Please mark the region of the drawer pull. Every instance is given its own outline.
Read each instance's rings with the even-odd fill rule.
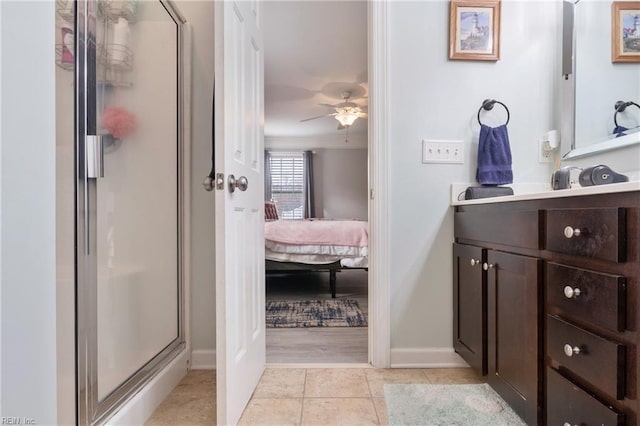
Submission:
[[[472,267],[476,265],[479,265],[481,263],[480,260],[477,260],[472,258],[470,261],[470,263]]]
[[[483,269],[486,271],[490,269],[493,269],[494,268],[494,264],[486,263],[486,261],[483,265]]]
[[[573,228],[570,226],[566,226],[564,229],[564,236],[569,239],[575,236],[578,237],[582,234],[582,231],[578,228]]]
[[[578,426],[576,425],[572,425],[571,423],[567,422],[565,422],[563,426]]]
[[[564,352],[566,356],[571,357],[574,355],[578,355],[581,353],[581,349],[577,346],[572,346],[568,344],[564,344]]]
[[[575,289],[570,286],[565,286],[564,289],[564,294],[566,298],[571,299],[576,298],[581,295],[581,291],[579,288],[575,288]]]

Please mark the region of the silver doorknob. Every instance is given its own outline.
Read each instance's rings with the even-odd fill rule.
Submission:
[[[229,190],[232,194],[234,192],[236,188],[244,192],[248,187],[248,181],[246,177],[244,176],[240,176],[240,177],[236,179],[234,175],[230,174],[228,178],[228,182]]]
[[[566,356],[571,357],[574,355],[578,355],[581,353],[581,349],[577,346],[572,346],[569,344],[565,344],[564,347],[564,352]]]
[[[486,263],[486,261],[483,265],[483,269],[486,271],[490,270],[488,269],[492,269],[494,268],[494,264]]]
[[[472,258],[470,261],[471,266],[474,266],[480,264],[480,260],[477,260]]]
[[[209,176],[207,176],[204,180],[202,184],[203,184],[205,190],[209,192],[213,191],[214,187],[214,180]]]
[[[565,286],[564,289],[564,293],[565,297],[569,299],[576,298],[581,294],[581,290],[578,288],[573,288],[570,286]]]
[[[570,226],[566,226],[564,229],[564,236],[569,239],[573,237],[574,236],[579,237],[581,234],[581,230],[578,228],[573,228]]]

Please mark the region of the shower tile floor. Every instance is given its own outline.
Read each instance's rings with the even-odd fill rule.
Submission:
[[[463,384],[482,383],[481,379],[468,368],[430,369],[292,368],[270,368],[265,371],[238,425],[387,425],[387,418],[383,389],[384,383],[417,384],[423,383],[442,384]],[[179,426],[216,425],[215,370],[191,370],[156,410],[146,424],[154,426]]]

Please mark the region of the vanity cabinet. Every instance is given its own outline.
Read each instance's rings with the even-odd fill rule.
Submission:
[[[454,232],[454,348],[528,424],[569,425],[637,425],[639,383],[638,376],[640,333],[640,191],[631,192],[456,206]]]
[[[453,296],[455,301],[454,308],[454,348],[478,375],[487,375],[487,333],[486,294],[487,290],[485,274],[482,268],[486,255],[481,248],[468,245],[454,244],[454,283]]]
[[[466,243],[454,243],[454,349],[479,375],[486,376],[486,380],[528,424],[536,424],[540,416],[540,406],[541,388],[538,383],[541,364],[539,349],[541,315],[539,311],[540,299],[541,260],[535,257],[491,249],[496,245],[508,245],[525,250],[538,247],[539,213],[535,210],[512,212],[497,212],[487,215],[457,211],[455,218],[456,239]],[[507,229],[521,229],[520,233],[511,232]]]
[[[540,388],[538,380],[541,365],[539,353],[540,314],[539,309],[539,285],[541,260],[537,258],[501,252],[488,249],[486,266],[488,286],[487,299],[488,313],[488,370],[487,381],[512,407],[529,425],[538,423],[540,407]]]

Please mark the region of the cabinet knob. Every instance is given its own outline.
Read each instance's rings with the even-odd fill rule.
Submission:
[[[563,426],[578,426],[576,425],[572,425],[572,424],[568,422],[564,422]]]
[[[580,236],[582,232],[579,228],[573,228],[570,226],[566,226],[564,229],[564,236],[569,239],[575,236],[578,237]]]
[[[481,263],[480,260],[477,260],[472,258],[470,261],[471,266],[473,266],[477,265]]]
[[[581,353],[581,349],[577,346],[572,346],[569,344],[565,344],[564,347],[564,352],[566,356],[571,357],[574,355],[578,355]]]
[[[483,265],[483,269],[486,271],[490,269],[493,269],[494,268],[494,264],[486,263],[486,261]]]
[[[564,294],[566,298],[571,299],[576,298],[581,294],[581,290],[578,288],[573,288],[570,286],[565,286],[564,289]]]

